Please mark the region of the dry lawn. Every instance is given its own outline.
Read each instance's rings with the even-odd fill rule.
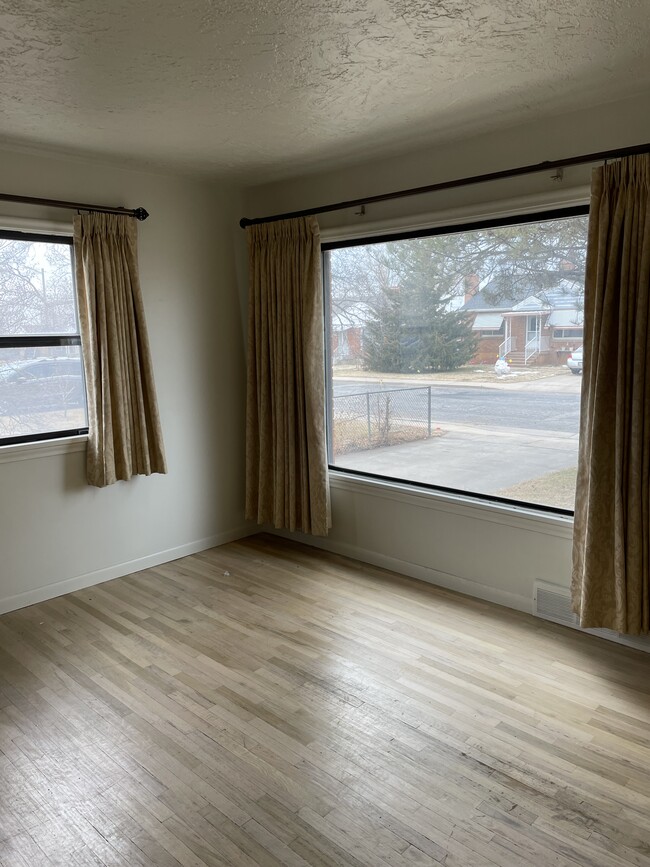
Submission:
[[[333,430],[333,452],[335,456],[409,442],[428,439],[427,430],[422,425],[403,423],[391,423],[388,430],[380,429],[379,425],[371,423],[370,438],[368,431],[368,426],[365,419],[339,419],[334,421]],[[441,436],[444,432],[439,428],[435,428],[430,436]]]
[[[498,491],[496,495],[523,501],[552,506],[565,509],[574,509],[577,468],[573,467],[567,469],[551,472],[534,479],[528,480]]]
[[[23,436],[37,433],[52,432],[60,430],[70,430],[85,427],[87,423],[84,408],[72,408],[66,411],[57,411],[40,413],[26,414],[19,416],[0,416],[0,437],[7,437]]]

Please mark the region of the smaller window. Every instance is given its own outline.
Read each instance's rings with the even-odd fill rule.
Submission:
[[[86,399],[79,328],[74,287],[72,240],[68,237],[0,231],[0,445],[29,442],[87,433]]]
[[[570,339],[583,338],[583,328],[556,328],[553,332],[553,339]]]

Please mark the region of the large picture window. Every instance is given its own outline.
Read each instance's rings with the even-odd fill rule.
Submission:
[[[587,206],[489,222],[323,245],[323,268],[328,316],[328,418],[329,462],[334,469],[570,514],[574,508],[581,381],[582,341]]]
[[[72,240],[65,237],[2,231],[0,235],[0,445],[28,442],[87,432],[86,402],[72,264]]]

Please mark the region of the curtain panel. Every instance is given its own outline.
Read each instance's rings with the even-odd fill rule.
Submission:
[[[166,465],[137,262],[137,226],[134,217],[98,213],[78,216],[74,220],[74,239],[77,292],[88,406],[89,436],[87,463],[88,484],[103,487],[139,474],[166,473]]]
[[[595,170],[593,175],[585,286],[585,336],[579,456],[574,531],[572,589],[573,605],[583,627],[603,627],[629,634],[645,634],[650,626],[649,580],[650,482],[650,156],[633,156]]]
[[[329,527],[329,496],[325,427],[324,328],[319,227],[315,218],[301,218],[252,226],[247,229],[250,268],[248,338],[246,465],[246,513],[248,518],[280,528],[325,536]]]

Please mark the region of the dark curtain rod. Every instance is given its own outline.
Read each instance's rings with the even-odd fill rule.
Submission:
[[[650,153],[650,143],[640,145],[543,162],[484,174],[455,179],[418,187],[330,204],[306,209],[263,217],[253,218],[242,217],[240,225],[243,229],[249,226],[363,206],[391,200],[415,196],[460,187],[545,171],[613,159],[618,159],[626,156]]]
[[[0,201],[5,201],[73,210],[86,211],[101,213],[118,214],[132,216],[141,221],[145,221],[150,214],[142,207],[131,209],[120,207],[113,207],[51,199],[4,194],[0,193]]]

